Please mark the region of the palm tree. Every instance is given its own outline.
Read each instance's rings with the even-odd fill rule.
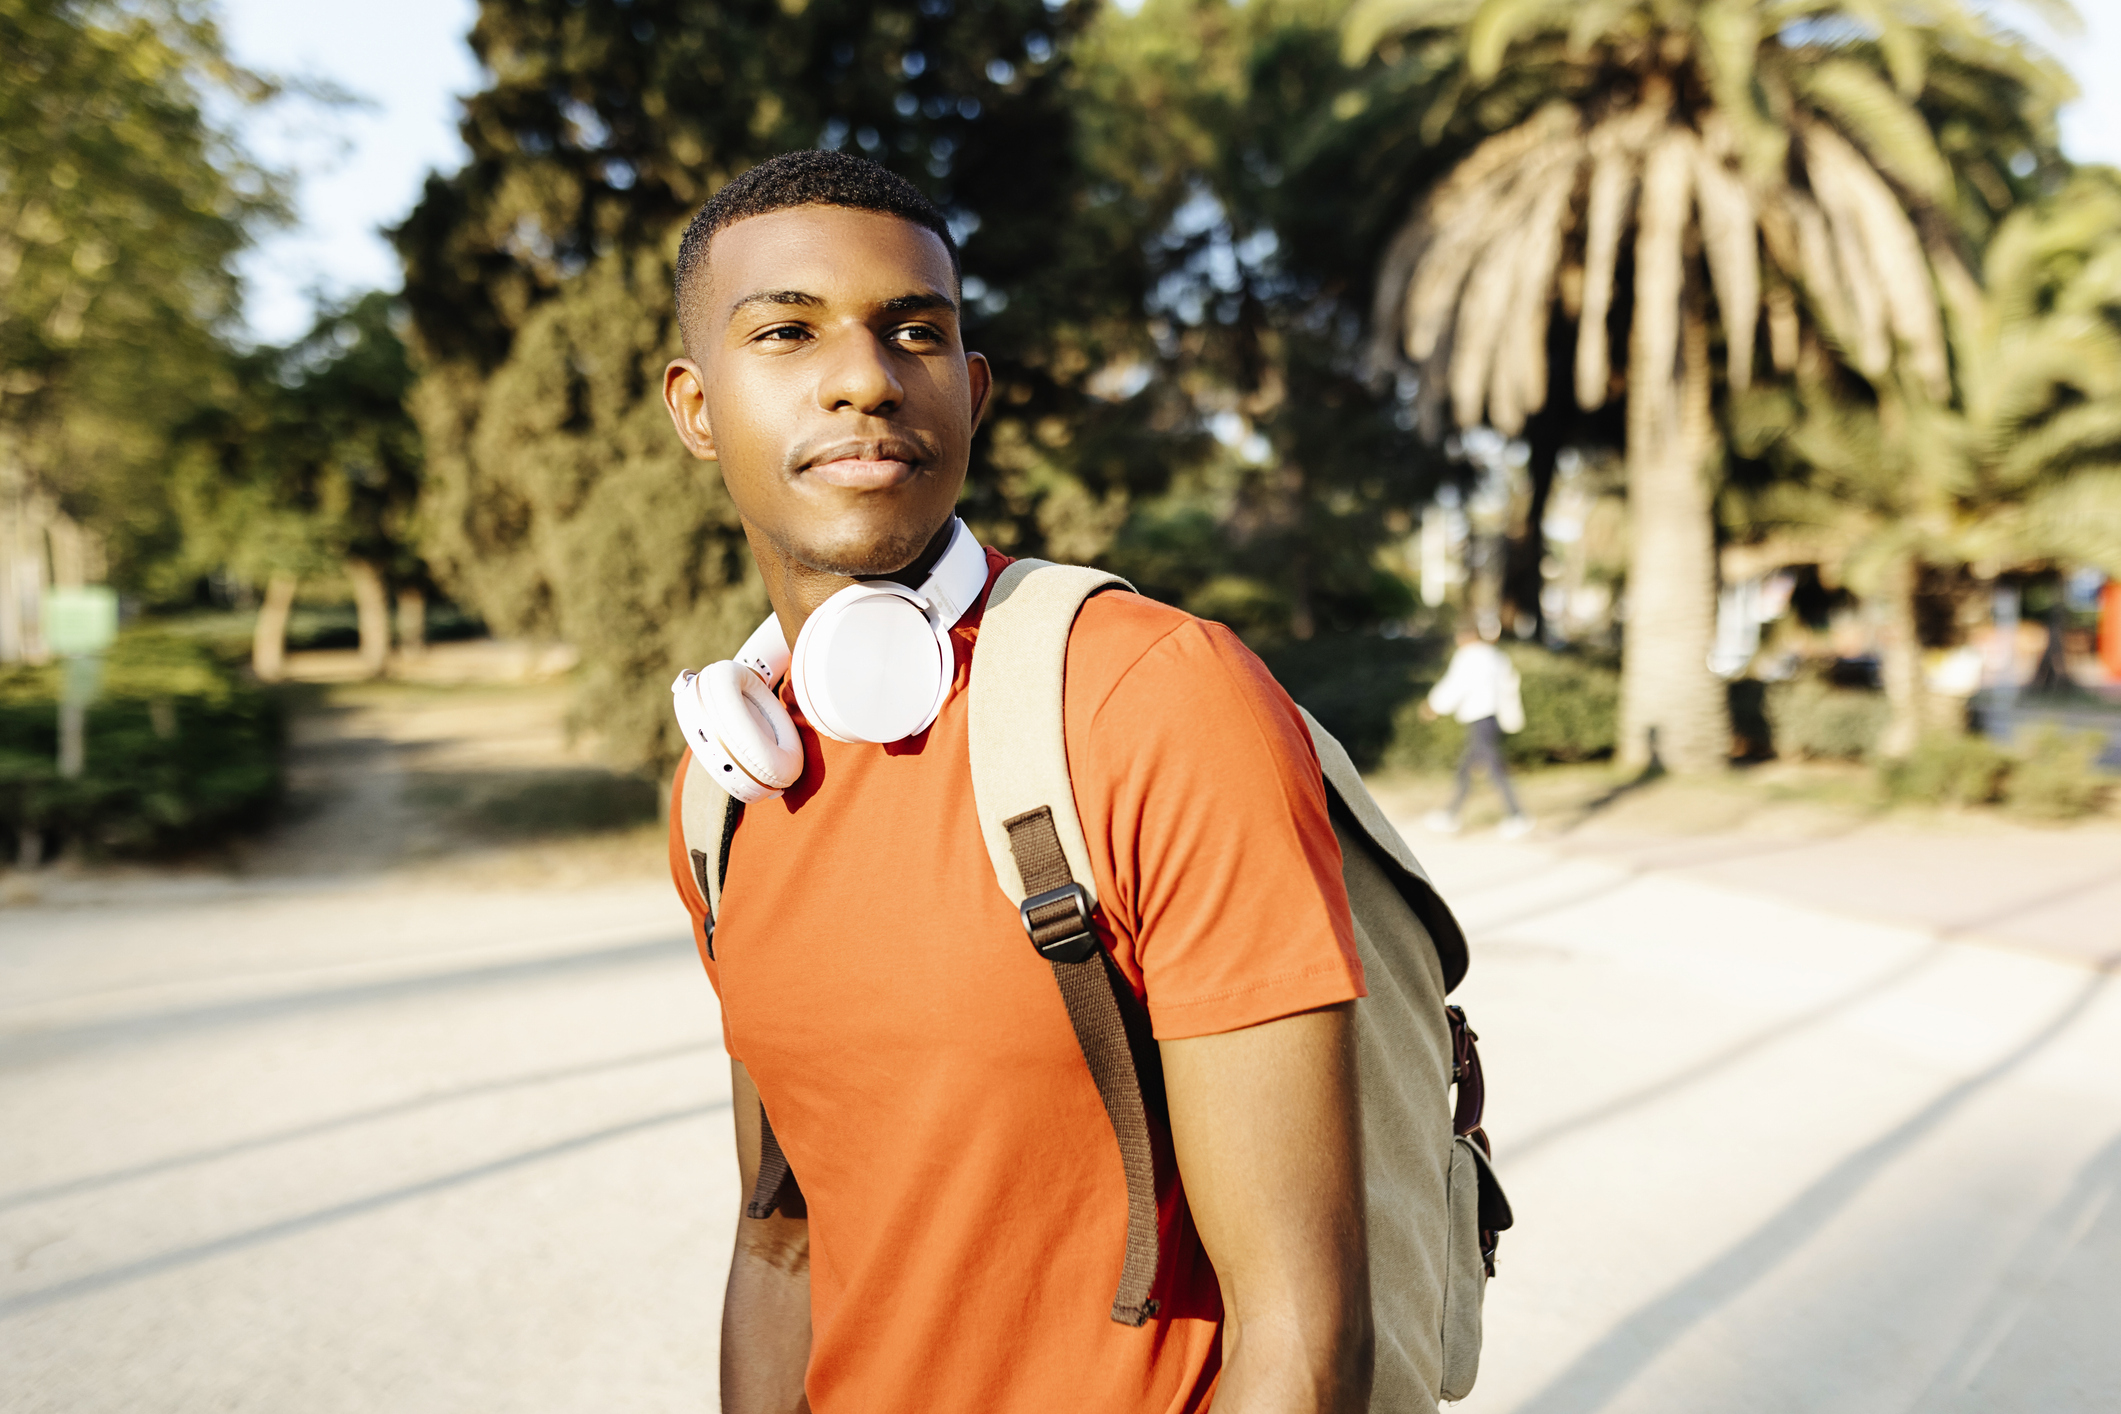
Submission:
[[[1427,418],[1515,433],[1548,403],[1548,336],[1557,321],[1573,328],[1573,402],[1586,412],[1624,395],[1631,540],[1620,759],[1697,772],[1721,766],[1730,740],[1723,689],[1707,668],[1716,611],[1717,380],[1738,393],[1752,385],[1762,351],[1776,375],[1794,372],[1806,347],[1823,348],[1870,380],[1900,379],[1935,403],[1950,396],[1950,372],[1937,266],[1962,264],[1957,245],[2018,200],[2026,173],[1994,160],[2015,146],[2036,158],[2053,152],[2052,110],[2071,89],[2060,69],[1955,0],[1457,0],[1356,0],[1343,33],[1351,59],[1382,50],[1448,68],[1429,125],[1440,135],[1460,113],[1497,128],[1417,203],[1380,264],[1373,323],[1382,356],[1402,352],[1418,369]]]
[[[1893,712],[1881,753],[1896,758],[1912,748],[1925,723],[1913,593],[1923,567],[1977,566],[1985,575],[2015,569],[2090,565],[2121,576],[2121,173],[2090,168],[2046,202],[2017,211],[2001,223],[1985,253],[1979,286],[1954,271],[1947,302],[1957,397],[1942,406],[1894,383],[1855,389],[1826,369],[1796,382],[1800,415],[1786,437],[1786,452],[1803,466],[1803,479],[1774,485],[1757,497],[1750,517],[1758,528],[1797,539],[1858,592],[1885,605],[1883,676]]]

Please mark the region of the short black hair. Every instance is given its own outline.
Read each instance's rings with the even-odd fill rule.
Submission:
[[[674,294],[682,333],[689,349],[691,342],[687,312],[688,298],[704,275],[711,238],[722,229],[744,219],[804,205],[825,205],[892,215],[932,231],[942,242],[950,258],[954,282],[962,282],[959,248],[943,215],[910,181],[871,161],[833,150],[803,150],[785,153],[762,162],[724,185],[695,214],[681,238],[674,277]]]

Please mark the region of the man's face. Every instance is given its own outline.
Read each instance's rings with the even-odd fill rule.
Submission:
[[[666,372],[665,398],[680,435],[697,457],[714,458],[755,546],[761,537],[784,559],[813,571],[844,576],[893,574],[913,561],[950,517],[967,469],[971,438],[991,383],[986,361],[962,347],[949,253],[935,233],[892,215],[808,204],[735,222],[713,236],[706,279],[693,289],[691,358],[676,360]]]

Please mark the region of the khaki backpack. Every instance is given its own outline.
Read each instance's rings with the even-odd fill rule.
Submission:
[[[1469,1393],[1477,1373],[1485,1280],[1492,1274],[1496,1235],[1513,1221],[1479,1128],[1483,1095],[1474,1035],[1445,997],[1468,967],[1465,936],[1415,858],[1368,793],[1343,747],[1305,711],[1303,715],[1323,770],[1368,996],[1356,1005],[1375,1357],[1370,1409],[1376,1414],[1427,1411]],[[1097,570],[1019,559],[1003,571],[988,598],[970,673],[969,743],[976,808],[998,884],[1018,909],[1029,940],[1052,967],[1075,1032],[1118,1139],[1129,1200],[1128,1236],[1112,1318],[1138,1326],[1158,1309],[1149,1293],[1159,1263],[1149,1095],[1157,1094],[1155,1046],[1129,988],[1119,980],[1089,925],[1097,904],[1088,848],[1074,800],[1063,738],[1062,689],[1068,638],[1080,606],[1094,593],[1126,583]],[[686,772],[680,821],[708,913],[710,945],[732,838],[743,809],[695,765]],[[750,1216],[766,1217],[790,1196],[796,1182],[761,1111],[762,1159]]]

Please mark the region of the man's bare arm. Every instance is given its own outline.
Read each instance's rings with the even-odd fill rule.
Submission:
[[[765,1220],[749,1218],[741,1208],[722,1316],[720,1359],[720,1401],[723,1414],[809,1414],[803,1385],[811,1343],[808,1217],[780,1212]],[[743,1065],[732,1060],[732,1089],[741,1185],[740,1205],[748,1201],[758,1178],[761,1144],[759,1096]]]
[[[1372,1346],[1360,1124],[1352,1008],[1345,1004],[1230,1033],[1160,1043],[1179,1173],[1204,1246],[1218,1274],[1225,1308],[1224,1364],[1215,1401],[1217,1414],[1363,1414],[1369,1398]]]

